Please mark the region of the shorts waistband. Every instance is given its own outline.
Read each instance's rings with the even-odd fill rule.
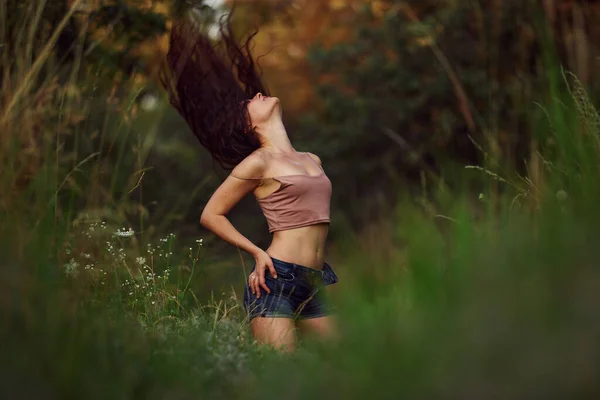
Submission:
[[[273,257],[270,257],[273,261],[275,267],[279,266],[287,268],[293,271],[301,271],[307,273],[311,273],[319,275],[323,275],[323,269],[318,269],[307,267],[302,265],[284,261]],[[324,263],[324,266],[328,263]]]
[[[275,269],[282,273],[288,272],[293,274],[298,277],[303,277],[304,280],[311,282],[319,281],[326,286],[338,282],[338,277],[328,263],[324,262],[323,266],[320,270],[289,262],[288,262],[271,257]]]

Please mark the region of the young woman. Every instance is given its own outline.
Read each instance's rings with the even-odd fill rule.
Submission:
[[[322,168],[320,159],[314,154],[295,151],[282,120],[282,110],[279,98],[269,96],[258,75],[249,48],[253,34],[239,47],[232,35],[229,19],[220,25],[221,39],[217,46],[200,33],[191,19],[180,19],[173,24],[168,55],[168,74],[163,76],[163,82],[169,91],[173,105],[187,121],[192,131],[216,161],[231,172],[208,201],[201,216],[201,224],[226,241],[251,254],[256,261],[247,281],[244,297],[244,304],[255,340],[285,350],[292,350],[296,342],[296,330],[327,337],[335,333],[331,318],[321,296],[321,288],[337,281],[337,277],[325,260],[325,246],[330,218],[331,183]],[[249,193],[253,193],[261,207],[273,235],[271,245],[265,250],[258,247],[240,233],[226,217],[231,208]]]

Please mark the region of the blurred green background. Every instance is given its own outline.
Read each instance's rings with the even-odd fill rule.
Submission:
[[[240,38],[257,28],[254,51],[271,94],[281,98],[285,123],[297,150],[318,153],[334,186],[328,259],[342,280],[327,291],[338,309],[341,339],[325,345],[305,339],[295,355],[281,356],[252,343],[239,297],[253,260],[201,228],[198,220],[205,203],[227,173],[216,166],[171,106],[159,83],[172,16],[194,8],[208,30],[232,6],[230,1],[4,1],[0,2],[0,304],[2,353],[0,389],[6,398],[224,398],[278,396],[293,398],[396,398],[403,396],[426,398],[597,398],[600,320],[596,304],[600,287],[598,239],[600,189],[600,118],[594,104],[599,92],[600,7],[591,1],[307,0],[238,1],[233,25]],[[230,214],[235,227],[261,247],[268,246],[270,235],[256,202],[247,197]]]

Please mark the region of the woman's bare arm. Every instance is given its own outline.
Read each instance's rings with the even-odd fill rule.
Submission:
[[[262,176],[264,169],[264,160],[259,156],[255,154],[251,154],[239,164],[219,187],[211,197],[203,210],[200,221],[202,225],[213,232],[218,236],[229,243],[249,253],[254,256],[262,250],[245,237],[236,229],[235,229],[226,216],[231,209],[244,197],[255,189],[260,183],[260,179],[243,179],[243,177],[253,178]]]
[[[244,197],[255,189],[260,183],[258,177],[262,177],[266,166],[264,161],[259,154],[253,153],[245,159],[235,168],[227,179],[222,183],[209,200],[202,213],[200,220],[201,224],[221,238],[231,244],[251,254],[255,258],[256,280],[249,282],[252,290],[260,299],[260,287],[270,294],[264,276],[267,268],[273,277],[278,278],[272,261],[269,255],[240,233],[231,223],[225,215]]]

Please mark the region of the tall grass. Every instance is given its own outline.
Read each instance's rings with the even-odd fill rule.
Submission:
[[[20,6],[14,2],[0,4],[0,23],[5,44],[1,61],[0,118],[0,302],[2,355],[0,387],[7,398],[150,398],[181,397],[183,393],[226,392],[228,380],[238,375],[251,351],[245,331],[230,322],[239,310],[234,297],[200,305],[190,290],[190,281],[202,266],[202,241],[181,253],[174,234],[152,240],[144,226],[147,213],[141,200],[140,184],[152,138],[135,129],[141,112],[136,99],[144,87],[135,79],[107,81],[100,66],[90,67],[81,62],[82,44],[77,45],[73,63],[65,64],[52,52],[57,39],[79,2],[74,2],[70,11],[45,38],[41,15],[46,2],[34,1]],[[143,116],[147,125],[159,113]]]
[[[267,396],[292,398],[439,397],[473,398],[596,397],[600,391],[595,379],[600,371],[600,318],[596,307],[600,283],[598,242],[600,213],[597,209],[600,156],[598,114],[576,77],[548,62],[548,89],[531,108],[532,129],[538,133],[539,147],[532,149],[529,177],[478,165],[464,173],[482,173],[503,187],[499,202],[483,187],[479,201],[488,205],[488,213],[475,216],[467,196],[442,194],[435,199],[440,209],[433,218],[422,213],[408,198],[377,234],[386,239],[388,247],[367,246],[352,236],[338,246],[337,262],[341,283],[331,288],[331,297],[338,309],[339,340],[328,344],[305,339],[296,354],[283,356],[252,343],[236,294],[204,304],[196,300],[189,281],[203,268],[203,244],[182,248],[174,234],[152,240],[130,229],[132,219],[143,218],[139,199],[131,198],[146,166],[143,148],[132,127],[137,111],[134,99],[140,87],[115,86],[104,92],[94,92],[106,84],[77,62],[67,74],[60,70],[44,42],[28,42],[23,30],[12,58],[3,57],[0,123],[0,251],[0,303],[2,356],[0,386],[8,398],[263,398]],[[35,26],[37,15],[34,6],[18,24],[27,27]]]

